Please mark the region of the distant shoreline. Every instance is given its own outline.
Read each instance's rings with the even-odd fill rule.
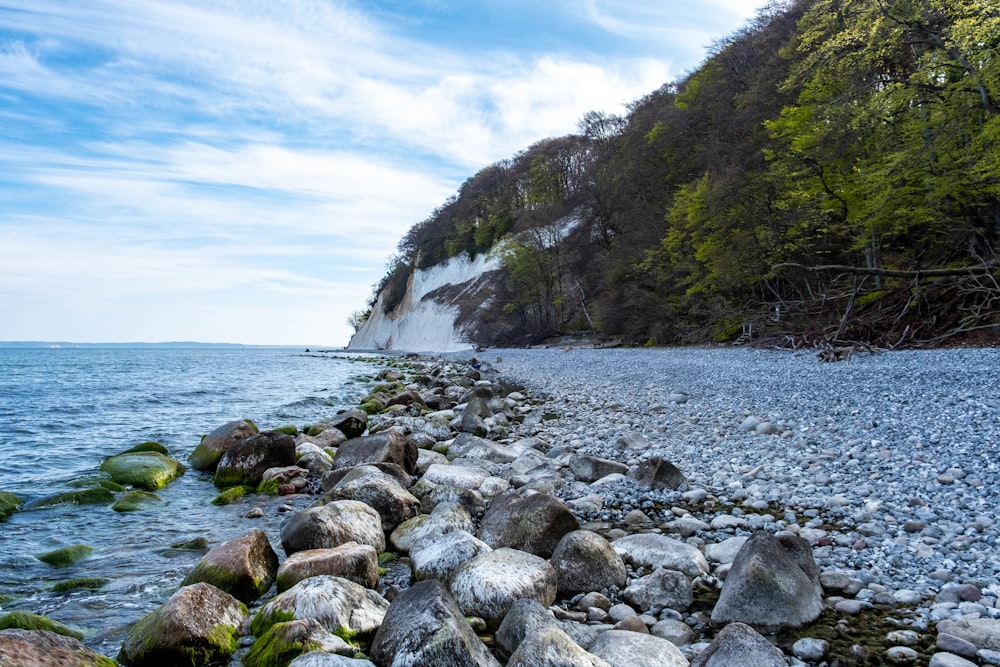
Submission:
[[[111,342],[89,343],[58,341],[0,341],[0,348],[39,349],[112,348],[131,348],[135,349],[154,348],[188,349],[203,348],[217,349],[224,348],[238,349],[243,348],[254,348],[311,349],[322,350],[341,349],[336,346],[322,345],[278,345],[227,343],[208,343],[188,341],[174,342]]]

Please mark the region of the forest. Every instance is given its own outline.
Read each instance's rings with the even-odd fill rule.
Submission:
[[[545,140],[478,172],[432,214],[408,230],[375,293],[387,311],[399,303],[412,270],[431,267],[459,254],[500,253],[506,268],[487,302],[462,311],[472,338],[482,344],[523,346],[557,335],[589,335],[634,346],[724,342],[764,344],[789,348],[856,345],[882,349],[960,344],[992,344],[1000,338],[1000,5],[991,0],[789,0],[770,4],[739,31],[717,42],[698,69],[630,104],[622,117],[591,111],[580,120],[578,134]]]

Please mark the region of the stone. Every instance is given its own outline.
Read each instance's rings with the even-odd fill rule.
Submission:
[[[786,667],[785,657],[781,650],[776,647],[751,627],[745,624],[737,622],[725,626],[706,649],[699,653],[691,662],[691,667]]]
[[[264,473],[270,468],[290,466],[295,465],[295,441],[290,435],[268,432],[262,432],[233,444],[224,452],[217,464],[214,481],[216,486],[222,488],[232,486],[245,485],[256,487],[261,483]]]
[[[693,602],[693,593],[691,583],[687,576],[680,572],[663,568],[659,568],[651,574],[632,581],[622,594],[626,602],[633,607],[640,610],[647,610],[655,606],[672,609],[681,612],[687,610]]]
[[[35,555],[35,558],[45,563],[54,567],[67,567],[76,563],[86,558],[93,552],[93,548],[88,545],[81,544],[64,547],[40,554]]]
[[[616,461],[588,455],[572,455],[567,465],[569,470],[577,480],[587,483],[592,483],[612,473],[624,474],[628,473],[628,466]]]
[[[697,636],[694,630],[688,625],[682,621],[668,618],[659,621],[652,626],[649,630],[651,635],[667,640],[678,646],[684,646],[690,644]]]
[[[536,629],[525,636],[507,662],[505,667],[610,667],[608,662],[588,652],[577,644],[565,631],[554,625],[547,625]]]
[[[595,642],[589,646],[590,653],[602,658],[612,667],[688,667],[689,662],[682,652],[671,642],[643,632],[631,632],[620,630],[610,630],[600,634]]]
[[[656,490],[670,489],[682,492],[688,490],[688,483],[686,478],[683,474],[674,464],[659,456],[653,456],[639,463],[637,467],[628,474],[629,478],[633,480],[641,487]]]
[[[354,657],[354,648],[343,639],[329,632],[315,619],[305,619],[278,623],[274,624],[260,637],[255,641],[241,661],[244,667],[269,667],[286,664],[299,655],[313,651],[320,651]]]
[[[0,665],[7,667],[116,667],[115,661],[88,648],[78,639],[43,630],[5,629],[0,631]]]
[[[965,659],[959,656],[950,653],[943,652],[932,655],[927,667],[976,667],[977,663]]]
[[[303,579],[319,575],[332,575],[352,581],[367,588],[374,588],[378,580],[378,555],[373,546],[348,542],[332,548],[298,551],[290,555],[278,568],[276,577],[278,593],[287,590]]]
[[[920,657],[919,653],[914,649],[904,646],[894,646],[885,651],[886,660],[891,664],[902,665],[909,665],[915,663]]]
[[[798,639],[793,645],[791,649],[793,655],[802,660],[812,662],[819,662],[826,653],[829,644],[825,640],[806,637]]]
[[[350,468],[367,464],[384,462],[399,465],[407,474],[414,475],[417,471],[417,447],[410,438],[394,431],[390,431],[348,440],[338,447],[333,466],[336,469]]]
[[[388,540],[396,550],[404,553],[409,552],[417,542],[426,539],[432,539],[453,530],[461,530],[471,533],[475,528],[471,515],[467,509],[456,501],[452,501],[437,504],[429,514],[422,514],[409,519],[398,525],[392,532]]]
[[[205,436],[191,454],[188,460],[192,467],[198,470],[214,470],[225,451],[234,443],[252,436],[259,432],[256,426],[251,420],[234,420],[218,427]]]
[[[514,602],[498,628],[495,635],[497,646],[502,655],[509,657],[518,647],[526,635],[541,627],[556,626],[557,622],[551,613],[536,600],[524,598]]]
[[[491,551],[491,547],[465,530],[455,529],[432,538],[418,541],[412,545],[409,555],[413,576],[416,581],[435,579],[446,582],[461,565],[481,554]]]
[[[469,433],[462,433],[455,438],[448,447],[446,456],[450,461],[459,458],[465,458],[488,461],[503,464],[510,463],[517,459],[518,454],[510,449],[500,444]]]
[[[489,629],[496,629],[514,602],[522,598],[534,599],[547,608],[555,601],[557,589],[557,578],[555,570],[547,560],[527,552],[509,548],[500,548],[493,551],[481,554],[461,565],[453,574],[449,583],[449,590],[464,614],[484,618]]]
[[[372,660],[379,665],[413,666],[452,665],[459,667],[500,667],[500,663],[492,655],[470,626],[459,607],[443,585],[435,580],[418,582],[398,595],[386,614],[371,644],[370,653]]]
[[[162,498],[153,492],[136,489],[126,493],[113,504],[111,510],[118,512],[132,512],[139,511],[148,507],[157,505],[163,502]]]
[[[377,511],[363,502],[352,500],[330,502],[319,507],[312,507],[291,516],[282,523],[280,531],[281,542],[285,553],[289,556],[298,551],[314,549],[330,549],[349,542],[371,545],[377,552],[385,551],[385,537],[382,527],[382,521]]]
[[[653,568],[663,568],[680,571],[692,577],[709,573],[709,565],[703,553],[694,546],[660,534],[646,533],[625,536],[613,541],[612,546],[623,555],[624,560],[633,564]]]
[[[737,621],[765,630],[773,630],[784,626],[799,627],[816,619],[823,610],[822,589],[819,580],[819,574],[808,543],[793,535],[774,536],[765,532],[757,532],[747,540],[737,555],[726,578],[718,601],[711,614],[712,622],[718,624]]]
[[[969,658],[975,658],[978,650],[973,643],[967,640],[945,632],[938,632],[936,643],[936,648],[940,650]]]
[[[0,522],[4,521],[12,514],[19,509],[22,503],[19,497],[13,493],[0,491]]]
[[[627,570],[622,559],[607,540],[596,533],[586,530],[577,530],[565,534],[559,542],[549,560],[557,572],[559,596],[564,597],[571,597],[575,594],[606,590],[612,587],[620,588],[625,585],[627,578]]]
[[[48,617],[28,612],[17,611],[0,615],[0,630],[14,629],[50,632],[80,640],[84,639],[84,634]]]
[[[358,408],[351,408],[338,412],[330,421],[329,426],[338,430],[349,439],[356,438],[362,436],[368,427],[368,416],[366,412]]]
[[[186,586],[201,582],[209,583],[244,603],[250,603],[263,595],[275,581],[279,562],[278,556],[272,548],[265,533],[257,527],[246,535],[226,541],[207,552],[181,582],[181,586]]]
[[[436,486],[450,486],[468,489],[475,491],[485,498],[491,498],[509,489],[510,485],[508,481],[494,476],[481,468],[453,463],[451,464],[432,464],[427,469],[416,486],[423,486],[428,492]]]
[[[735,536],[717,543],[706,544],[704,550],[707,560],[722,564],[732,563],[735,559],[737,554],[749,537],[744,536]]]
[[[494,499],[480,520],[478,537],[495,549],[505,547],[522,550],[544,558],[550,558],[564,535],[580,528],[577,518],[561,500],[548,494],[510,492]]]
[[[368,660],[317,651],[314,650],[294,658],[288,665],[288,667],[376,667],[375,664]]]
[[[105,460],[100,467],[101,471],[109,475],[113,481],[124,486],[129,486],[149,491],[154,491],[163,487],[178,477],[184,474],[186,468],[180,462],[157,452],[148,451],[121,454]]]
[[[978,619],[964,619],[956,621],[943,621],[937,625],[939,633],[943,632],[971,643],[979,650],[984,649],[1000,651],[1000,620],[989,618],[980,618]]]
[[[207,583],[197,583],[179,589],[162,606],[142,618],[129,630],[117,658],[118,662],[131,667],[158,667],[169,664],[202,665],[226,661],[236,651],[240,628],[247,616],[246,606],[232,596]]]
[[[403,522],[418,515],[421,510],[421,503],[416,497],[399,484],[397,480],[376,467],[369,465],[362,465],[353,468],[325,494],[319,503],[326,503],[343,500],[360,501],[370,506],[378,513],[383,531],[390,532]]]
[[[345,629],[360,634],[375,633],[389,608],[389,602],[378,593],[347,579],[328,575],[318,575],[300,581],[263,606],[251,623],[251,632],[259,637],[276,623],[291,620],[315,619],[327,630],[334,631]]]

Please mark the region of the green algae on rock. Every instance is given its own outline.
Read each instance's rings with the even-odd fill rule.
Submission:
[[[83,589],[98,589],[110,583],[110,579],[95,577],[82,577],[69,579],[57,583],[50,589],[54,592],[66,592]]]
[[[249,493],[254,492],[254,487],[243,485],[225,488],[218,496],[211,501],[211,504],[220,506],[232,504]]]
[[[165,456],[169,454],[167,448],[161,444],[153,441],[147,441],[136,445],[121,453],[157,452]]]
[[[21,506],[21,500],[13,493],[0,491],[0,521],[4,521]]]
[[[46,497],[30,503],[33,506],[46,506],[69,503],[84,505],[106,505],[114,502],[115,498],[113,492],[103,487],[99,486],[93,488],[61,493]]]
[[[162,498],[153,492],[141,490],[134,490],[127,493],[121,498],[113,504],[111,509],[117,512],[129,512],[138,511],[154,504],[163,503]]]
[[[67,567],[76,563],[86,558],[93,552],[93,548],[84,544],[78,544],[65,547],[48,552],[36,555],[37,559],[54,567]]]
[[[83,633],[42,615],[26,612],[15,611],[0,616],[0,630],[12,629],[33,630],[43,630],[80,640],[84,637]]]
[[[131,486],[151,491],[161,488],[185,472],[185,467],[178,461],[156,452],[135,452],[121,454],[108,459],[102,464],[100,469],[111,476],[114,481],[120,484]]]

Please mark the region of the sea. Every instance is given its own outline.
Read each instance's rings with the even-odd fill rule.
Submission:
[[[279,347],[142,348],[66,346],[54,348],[0,348],[0,490],[17,494],[25,505],[0,526],[0,614],[22,611],[45,615],[83,633],[85,644],[114,658],[130,626],[168,599],[203,553],[174,547],[202,537],[212,546],[259,527],[265,530],[280,555],[278,536],[281,520],[314,500],[306,496],[273,497],[250,495],[230,506],[212,505],[217,493],[211,473],[191,470],[157,493],[163,502],[135,512],[115,512],[109,505],[41,504],[46,497],[95,484],[103,460],[142,442],[155,441],[167,447],[171,456],[185,463],[203,434],[234,419],[251,418],[262,430],[317,422],[359,402],[371,389],[382,362],[373,355]],[[79,543],[94,548],[89,558],[59,569],[37,560],[36,555]],[[57,583],[82,576],[108,580],[101,588],[54,592]],[[264,511],[261,518],[247,518],[247,513],[258,506]]]

